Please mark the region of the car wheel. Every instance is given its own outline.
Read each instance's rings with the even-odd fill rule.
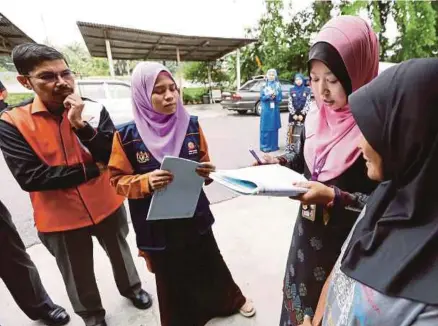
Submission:
[[[247,113],[247,111],[245,110],[239,110],[237,111],[239,115],[246,115]]]
[[[260,116],[261,114],[262,107],[261,106],[261,102],[258,102],[255,107],[254,111],[255,115]]]

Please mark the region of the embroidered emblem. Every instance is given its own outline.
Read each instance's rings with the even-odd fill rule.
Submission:
[[[189,142],[188,145],[188,151],[189,155],[193,155],[198,154],[198,151],[195,144],[193,142]]]
[[[147,163],[150,159],[149,154],[146,152],[142,151],[138,151],[136,154],[137,161],[140,163]]]

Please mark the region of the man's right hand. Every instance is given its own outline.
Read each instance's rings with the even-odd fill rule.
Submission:
[[[149,184],[150,188],[154,191],[159,190],[164,188],[173,181],[173,176],[169,171],[161,170],[155,170],[149,174]]]
[[[259,164],[257,161],[253,163],[253,166],[263,165],[278,164],[280,163],[280,160],[277,158],[268,154],[265,154],[261,160],[262,162],[262,164]]]

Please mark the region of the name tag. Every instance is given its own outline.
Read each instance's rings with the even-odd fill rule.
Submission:
[[[316,205],[302,205],[301,212],[301,216],[313,222],[315,221],[316,209]]]
[[[270,108],[273,109],[275,108],[275,103],[274,102],[270,102]]]

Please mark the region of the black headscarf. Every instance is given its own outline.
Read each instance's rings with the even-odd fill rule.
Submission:
[[[429,304],[438,304],[438,199],[434,190],[438,185],[438,59],[414,59],[395,66],[387,70],[370,83],[351,95],[349,99],[351,110],[364,136],[369,143],[382,157],[385,181],[377,188],[368,201],[364,217],[358,222],[342,260],[341,270],[350,277],[386,295],[405,298]]]
[[[310,76],[310,64],[312,60],[317,60],[323,62],[330,70],[336,77],[340,82],[346,93],[348,97],[352,92],[352,83],[346,67],[343,60],[341,56],[334,46],[326,42],[316,42],[311,48],[309,52],[308,70]]]

